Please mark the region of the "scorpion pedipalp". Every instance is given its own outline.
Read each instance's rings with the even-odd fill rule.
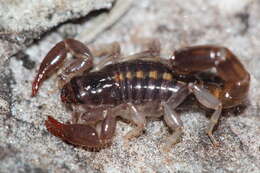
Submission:
[[[110,144],[112,139],[114,135],[116,124],[115,118],[111,116],[109,116],[103,120],[100,127],[101,129],[99,130],[95,127],[85,124],[64,124],[59,122],[49,115],[48,118],[45,122],[45,125],[48,131],[55,136],[69,143],[80,146],[90,149],[99,149],[104,147]]]
[[[72,39],[67,39],[65,40],[60,42],[55,45],[48,53],[43,60],[41,64],[38,72],[37,75],[34,80],[32,86],[32,96],[36,95],[42,82],[56,71],[63,65],[68,53],[70,52],[70,53],[78,59],[75,60],[66,67],[63,74],[62,75],[62,82],[63,84],[69,81],[72,77],[76,75],[80,72],[82,72],[92,67],[93,63],[93,58],[88,48],[82,43],[76,40]]]
[[[48,115],[48,120],[45,121],[45,125],[48,131],[55,136],[60,138],[72,144],[77,145],[83,146],[90,147],[90,148],[94,146],[100,145],[100,143],[97,132],[96,132],[95,128],[92,127],[88,125],[76,124],[63,124],[54,119],[53,117],[49,116]]]

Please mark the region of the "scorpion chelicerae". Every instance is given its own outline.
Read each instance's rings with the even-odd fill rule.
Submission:
[[[234,107],[241,104],[246,100],[249,88],[250,79],[250,75],[237,58],[230,50],[224,47],[208,45],[189,47],[175,51],[169,59],[160,58],[160,46],[157,44],[151,44],[148,50],[130,56],[124,57],[120,54],[120,46],[116,42],[108,46],[98,50],[91,51],[82,43],[73,39],[67,39],[55,45],[46,56],[42,62],[38,73],[32,85],[32,96],[36,95],[42,82],[64,65],[64,61],[70,52],[75,58],[65,66],[59,77],[59,86],[61,90],[61,101],[71,108],[73,112],[73,122],[69,124],[64,124],[57,121],[53,117],[49,116],[45,123],[48,131],[52,134],[72,144],[95,150],[106,147],[110,144],[115,133],[117,117],[120,117],[134,124],[136,127],[126,134],[125,138],[128,139],[141,135],[146,124],[146,119],[163,117],[167,125],[173,132],[167,139],[165,147],[168,148],[179,141],[182,134],[183,124],[175,109],[192,93],[200,104],[207,108],[214,110],[208,127],[206,131],[214,146],[219,146],[218,142],[212,134],[213,130],[219,119],[223,109]],[[220,84],[216,82],[208,82],[202,78],[198,78],[196,75],[212,68],[216,69],[215,75],[221,79]],[[93,57],[106,57],[103,61],[94,66]]]

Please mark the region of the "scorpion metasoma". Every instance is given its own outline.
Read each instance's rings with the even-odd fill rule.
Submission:
[[[36,95],[42,82],[63,66],[63,70],[59,75],[59,86],[61,90],[61,99],[73,112],[73,116],[72,123],[66,124],[61,123],[49,116],[45,123],[48,131],[52,134],[71,144],[90,149],[97,150],[109,146],[115,133],[117,117],[119,117],[134,124],[135,128],[126,134],[125,138],[128,139],[141,135],[145,127],[147,118],[159,118],[163,116],[164,120],[168,127],[172,130],[172,134],[167,138],[165,147],[168,148],[179,141],[182,134],[183,124],[179,116],[176,112],[176,108],[192,93],[202,106],[213,110],[209,125],[206,131],[214,146],[219,146],[218,142],[212,134],[213,130],[219,119],[223,109],[231,108],[240,105],[246,100],[248,93],[250,81],[250,75],[237,58],[230,50],[224,47],[208,45],[189,47],[175,51],[169,59],[160,58],[160,47],[159,43],[155,41],[143,52],[124,57],[120,53],[120,45],[116,42],[105,47],[91,51],[82,43],[73,39],[67,39],[55,45],[45,57],[40,66],[39,71],[32,85],[32,96]],[[213,82],[208,82],[202,78],[197,77],[198,74],[210,69],[215,69],[214,75],[221,79],[221,83]],[[64,62],[69,52],[75,58],[64,66]],[[105,59],[94,66],[93,57],[104,57]]]

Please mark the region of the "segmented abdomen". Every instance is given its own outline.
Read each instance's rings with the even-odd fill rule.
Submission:
[[[179,90],[184,84],[176,80],[171,70],[165,65],[161,63],[157,62],[150,61],[134,60],[136,61],[125,62],[113,65],[113,67],[106,70],[110,70],[112,77],[117,84],[117,91],[120,98],[121,102],[131,102],[136,104],[145,102],[153,100],[165,101],[173,94],[179,91]]]

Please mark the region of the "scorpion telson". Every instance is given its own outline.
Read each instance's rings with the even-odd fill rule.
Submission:
[[[122,58],[120,54],[120,47],[118,43],[114,43],[99,50],[91,51],[82,43],[73,39],[67,39],[60,42],[53,47],[41,63],[38,73],[32,85],[32,97],[37,94],[40,84],[64,64],[67,54],[70,53],[76,58],[68,65],[67,65],[59,76],[59,84],[61,91],[61,101],[72,106],[74,123],[68,124],[64,124],[57,121],[53,117],[49,116],[45,123],[48,131],[52,134],[69,143],[91,149],[97,150],[105,147],[111,144],[116,128],[116,118],[120,117],[136,125],[135,128],[126,134],[125,138],[128,139],[141,135],[145,127],[147,118],[156,118],[163,117],[167,125],[173,132],[166,140],[165,149],[168,149],[179,141],[182,134],[183,123],[175,110],[187,97],[188,95],[193,94],[200,104],[207,108],[214,110],[208,127],[206,131],[214,146],[219,145],[212,132],[219,119],[222,109],[231,108],[243,103],[247,97],[250,81],[250,75],[237,58],[230,50],[224,47],[207,45],[190,47],[175,51],[169,61],[160,57],[160,50],[157,44],[151,44],[148,50],[146,51]],[[216,75],[223,81],[221,85],[215,85],[207,82],[202,79],[197,80],[195,75],[213,68],[216,68]],[[98,57],[100,56],[107,57],[94,67],[93,63],[93,57]]]

